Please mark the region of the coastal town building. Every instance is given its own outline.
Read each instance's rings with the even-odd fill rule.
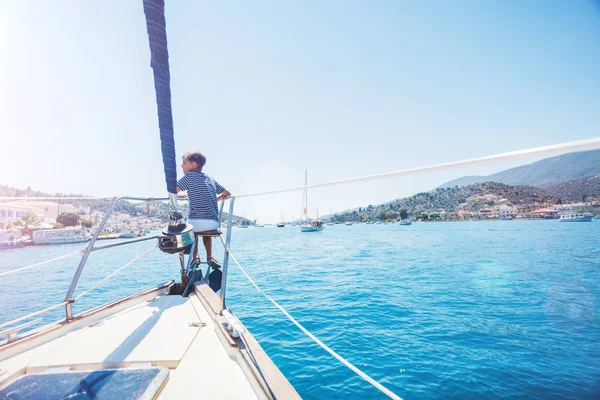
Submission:
[[[530,218],[551,219],[555,219],[559,218],[559,213],[556,209],[552,208],[542,208],[532,211],[530,214]]]
[[[502,205],[497,208],[497,210],[498,218],[503,219],[511,218],[515,218],[517,214],[517,211],[515,207],[513,207],[506,205]]]
[[[484,219],[489,219],[493,217],[493,210],[488,208],[483,208],[485,209],[480,209],[477,214],[477,217]]]
[[[71,212],[79,215],[85,219],[90,213],[89,207],[81,207],[70,204],[61,204],[49,201],[28,201],[8,201],[0,203],[0,228],[5,228],[23,217],[24,214],[33,214],[37,216],[41,224],[46,226],[54,224],[58,216],[63,213]]]
[[[43,210],[34,207],[21,205],[14,202],[10,202],[8,203],[0,203],[0,228],[3,229],[8,227],[12,223],[16,220],[20,219],[26,213],[31,213],[43,217]]]

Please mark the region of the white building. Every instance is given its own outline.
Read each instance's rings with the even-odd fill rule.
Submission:
[[[517,213],[517,212],[516,208],[505,205],[502,205],[498,207],[498,217],[501,219],[505,218],[504,219],[509,217],[512,218],[516,217]]]
[[[73,208],[73,204],[63,204],[47,201],[8,201],[0,203],[0,224],[3,228],[8,224],[20,219],[24,214],[29,213],[37,215],[42,223],[50,224],[54,223],[59,215]]]

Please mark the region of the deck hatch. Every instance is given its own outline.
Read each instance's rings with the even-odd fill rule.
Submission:
[[[26,374],[4,387],[0,389],[0,399],[21,399],[25,400],[50,399],[140,399],[148,400],[154,398],[162,386],[169,374],[169,369],[162,367],[151,367],[147,368],[129,368],[107,369],[88,371],[67,371],[52,373]]]

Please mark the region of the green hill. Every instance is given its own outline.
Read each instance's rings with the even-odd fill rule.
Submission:
[[[541,207],[548,204],[563,204],[582,201],[585,197],[586,201],[600,197],[600,176],[576,180],[558,184],[550,184],[539,187],[524,185],[513,186],[495,182],[478,183],[462,187],[438,188],[429,192],[419,193],[408,198],[398,199],[388,203],[376,206],[371,205],[355,210],[333,215],[327,218],[334,222],[385,220],[393,220],[398,219],[401,209],[407,210],[411,218],[417,218],[422,212],[427,214],[443,212],[452,213],[463,211],[473,212],[503,204],[510,206],[533,205]]]
[[[571,153],[548,158],[529,164],[510,169],[488,176],[466,176],[446,183],[440,186],[440,188],[445,188],[457,186],[463,186],[490,181],[503,183],[509,185],[530,185],[534,186],[565,182],[577,179],[582,179],[597,175],[600,175],[600,150],[593,150],[581,152]]]
[[[587,178],[552,184],[541,185],[538,187],[548,193],[551,193],[562,198],[569,199],[574,202],[584,202],[589,201],[593,198],[600,196],[600,175],[598,175]]]

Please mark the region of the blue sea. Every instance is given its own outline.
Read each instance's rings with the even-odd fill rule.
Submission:
[[[597,308],[600,303],[600,223],[562,223],[552,220],[432,223],[374,225],[328,226],[321,233],[301,233],[295,227],[234,229],[232,233],[232,253],[263,290],[268,293],[309,330],[331,348],[404,399],[439,398],[500,398],[563,399],[600,398],[600,321]],[[256,338],[304,399],[341,398],[387,398],[307,338],[248,282],[232,262],[228,282],[228,304]],[[76,256],[2,278],[0,297],[0,323],[62,301],[80,258]],[[180,276],[177,257],[155,251],[74,304],[76,313]],[[80,292],[154,245],[151,241],[92,253],[76,293]],[[0,252],[0,272],[66,254],[81,248],[82,244],[4,250]],[[63,317],[63,307],[43,317],[47,323]],[[215,252],[222,261],[222,246],[215,242]]]

